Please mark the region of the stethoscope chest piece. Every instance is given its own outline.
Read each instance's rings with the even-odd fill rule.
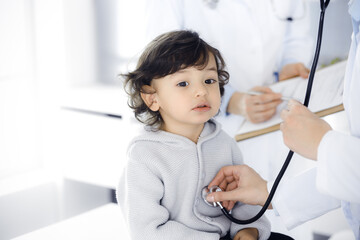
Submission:
[[[217,186],[213,186],[208,189],[208,186],[205,186],[202,190],[202,197],[203,199],[206,204],[212,207],[218,207],[218,203],[216,202],[208,202],[206,199],[207,195],[213,192],[221,192],[222,190],[221,188]]]

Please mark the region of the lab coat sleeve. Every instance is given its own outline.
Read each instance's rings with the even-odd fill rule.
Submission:
[[[265,240],[269,238],[271,231],[271,224],[264,214],[260,219],[250,224],[244,225],[240,225],[235,223],[231,223],[230,230],[230,234],[233,239],[237,232],[243,229],[248,228],[254,228],[258,229],[259,235],[258,240]],[[260,211],[261,207],[257,206],[243,204],[238,202],[233,209],[232,214],[235,218],[242,219],[249,219],[253,217]],[[237,145],[235,141],[233,141],[233,165],[243,165],[243,160],[241,152]]]
[[[293,8],[297,11],[304,12],[303,16],[288,23],[287,26],[285,38],[284,37],[283,51],[280,63],[279,70],[285,65],[287,64],[299,62],[303,63],[305,66],[310,67],[311,59],[313,52],[314,40],[310,33],[310,25],[311,27],[310,18],[310,11],[306,5],[307,4],[311,4],[301,1],[293,1]]]
[[[136,240],[145,239],[152,240],[169,240],[167,239],[178,240],[189,239],[196,240],[200,239],[215,240],[219,240],[219,234],[199,231],[190,228],[179,222],[170,219],[169,211],[164,207],[160,203],[164,193],[164,188],[163,183],[159,177],[144,162],[136,161],[142,154],[136,154],[136,158],[131,157],[120,182],[117,189],[117,198],[128,226],[131,239]]]
[[[317,187],[322,192],[343,200],[356,203],[360,203],[360,138],[334,131],[329,131],[324,136],[319,146],[318,151]]]
[[[288,179],[285,179],[280,183],[272,201],[272,205],[274,209],[281,218],[288,229],[291,229],[310,220],[318,217],[332,210],[340,207],[340,201],[328,195],[320,193],[317,189],[315,184],[316,178],[316,168],[312,168],[298,175]],[[270,191],[273,183],[268,183],[268,190]]]
[[[159,35],[166,32],[175,30],[179,30],[183,28],[183,2],[179,0],[147,0],[146,3],[145,8],[146,34],[146,38],[147,42],[152,40]]]

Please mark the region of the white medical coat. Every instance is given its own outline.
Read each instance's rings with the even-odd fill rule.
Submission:
[[[289,229],[313,218],[317,217],[335,208],[342,206],[345,215],[355,235],[356,239],[360,240],[360,127],[360,31],[360,0],[354,0],[349,2],[349,12],[352,18],[354,30],[347,66],[345,77],[344,98],[344,104],[349,123],[351,136],[335,131],[329,131],[323,138],[319,146],[318,153],[318,166],[301,175],[294,178],[287,182],[283,182],[273,200],[273,205]]]
[[[308,11],[305,11],[302,1],[287,0],[285,5],[283,0],[226,0],[213,4],[203,0],[148,0],[147,5],[147,36],[149,41],[161,33],[173,30],[187,29],[196,31],[207,43],[219,49],[225,60],[230,74],[230,84],[233,89],[244,92],[255,86],[266,85],[274,82],[274,73],[280,69],[282,65],[293,62],[302,62],[308,65],[313,53],[313,41],[309,34],[309,24]],[[295,20],[291,22],[283,20],[287,16],[292,16]]]

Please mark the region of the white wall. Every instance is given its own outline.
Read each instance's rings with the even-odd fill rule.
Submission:
[[[80,86],[97,82],[98,62],[99,64],[97,57],[97,39],[95,26],[96,22],[95,15],[94,0],[78,0],[74,1],[70,0],[64,0],[63,3],[64,29],[65,46],[66,46],[65,52],[67,75],[66,75],[68,86]]]
[[[38,134],[40,128],[37,116],[38,110],[36,104],[36,100],[34,52],[34,40],[32,14],[32,1],[22,0],[2,0],[0,3],[0,102],[0,179],[11,176],[15,174],[25,172],[41,166],[40,152],[38,146],[40,138]]]
[[[64,8],[66,57],[68,73],[67,75],[70,86],[83,86],[91,83],[114,84],[121,84],[118,78],[118,74],[126,67],[128,63],[134,64],[133,60],[142,50],[146,43],[144,42],[145,26],[145,22],[143,21],[145,0],[132,1],[124,0],[108,0],[104,1],[94,0],[64,0]]]

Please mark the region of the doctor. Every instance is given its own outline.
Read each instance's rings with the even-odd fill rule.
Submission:
[[[202,38],[216,47],[221,51],[225,59],[230,75],[230,87],[226,88],[222,103],[221,112],[241,115],[253,122],[261,122],[269,119],[275,113],[277,105],[281,103],[281,94],[275,93],[266,86],[278,80],[284,80],[296,76],[308,77],[307,63],[311,60],[313,43],[309,33],[309,20],[308,13],[305,9],[305,3],[299,0],[204,0],[147,0],[147,36],[152,39],[161,33],[177,29],[190,29],[199,33]],[[245,94],[251,89],[266,93],[260,96]]]
[[[360,109],[359,105],[360,101],[360,0],[350,0],[349,5],[349,12],[352,18],[353,28],[352,44],[350,49],[345,77],[344,104],[350,126],[351,136],[332,130],[327,123],[317,117],[301,104],[295,101],[290,101],[288,108],[281,113],[284,121],[281,125],[285,144],[294,151],[304,156],[318,161],[318,166],[301,175],[280,184],[272,203],[272,207],[274,207],[289,229],[311,219],[319,216],[333,209],[341,206],[357,240],[360,240]],[[271,184],[267,183],[252,169],[246,166],[231,166],[222,168],[209,186],[218,185],[224,188],[228,192],[215,193],[208,196],[209,201],[235,200],[251,204],[264,205]],[[228,208],[233,207],[233,202],[225,202]]]

